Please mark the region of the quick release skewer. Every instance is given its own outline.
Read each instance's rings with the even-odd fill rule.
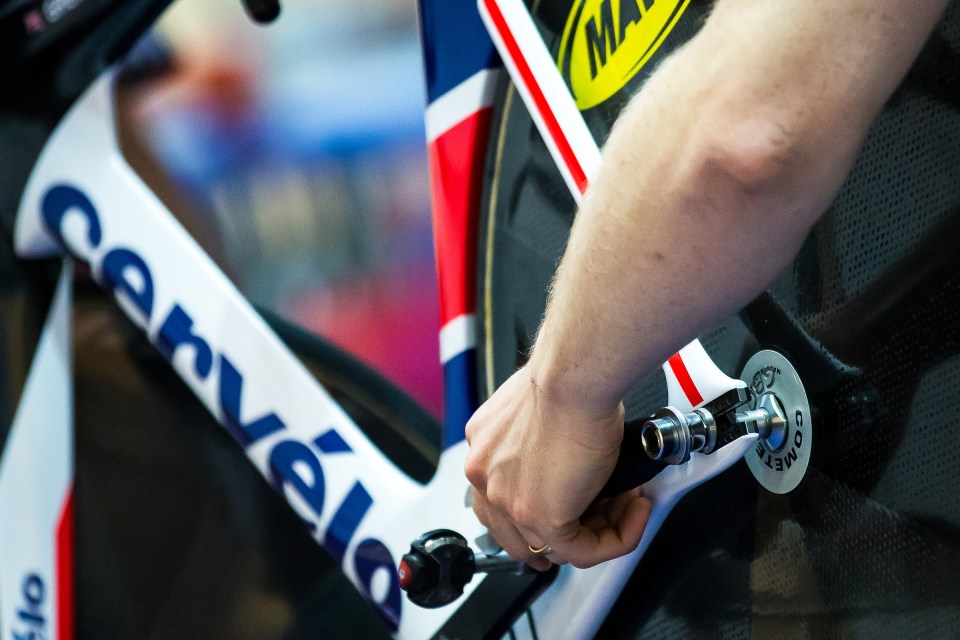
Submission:
[[[716,417],[706,408],[699,408],[686,414],[672,407],[662,408],[650,419],[643,423],[641,437],[644,450],[651,459],[670,464],[683,464],[689,461],[691,452],[710,453],[744,433],[756,433],[775,450],[782,446],[786,430],[786,416],[778,400],[772,394],[766,394],[758,398],[756,408],[752,410],[735,409]]]

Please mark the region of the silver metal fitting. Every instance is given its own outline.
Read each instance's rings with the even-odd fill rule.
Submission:
[[[783,447],[786,438],[787,424],[787,417],[780,403],[773,394],[763,394],[757,400],[756,409],[736,413],[735,422],[745,424],[749,433],[756,433],[765,440],[772,451],[776,451]]]
[[[685,414],[674,407],[664,407],[642,425],[641,437],[644,450],[650,458],[669,464],[683,464],[689,461],[693,451],[708,454],[717,449],[718,431],[716,420],[708,409],[699,408]],[[781,448],[786,441],[787,419],[781,404],[773,394],[765,394],[757,399],[756,408],[751,410],[738,410],[722,416],[725,425],[742,425],[748,433],[758,433],[770,449],[775,451]]]
[[[641,437],[645,452],[651,459],[660,460],[668,464],[682,464],[688,462],[692,451],[710,453],[716,447],[717,435],[716,423],[710,412],[705,409],[697,409],[690,413],[684,413],[673,407],[664,407],[642,426]]]

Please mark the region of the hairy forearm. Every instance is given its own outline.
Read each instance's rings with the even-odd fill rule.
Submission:
[[[539,387],[556,398],[602,412],[618,402],[636,376],[651,371],[678,348],[757,295],[793,257],[810,228],[837,192],[877,111],[902,78],[946,2],[942,1],[890,0],[721,0],[700,34],[661,66],[620,118],[603,151],[603,168],[588,192],[576,220],[531,359],[531,374]]]

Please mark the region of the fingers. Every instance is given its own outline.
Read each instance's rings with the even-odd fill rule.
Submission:
[[[639,545],[653,505],[637,489],[592,505],[579,521],[571,524],[569,530],[559,530],[542,534],[514,523],[507,514],[489,503],[484,496],[474,489],[473,504],[478,517],[508,554],[538,570],[546,570],[553,564],[571,564],[579,568],[587,568],[632,552]],[[547,554],[535,554],[530,550],[550,545],[551,551]]]
[[[567,564],[567,560],[559,553],[546,541],[546,537],[518,524],[517,529],[529,545],[527,551],[536,557],[547,558],[550,563],[560,565]],[[535,553],[532,550],[540,549],[545,547],[547,548],[547,552]]]
[[[486,527],[497,542],[512,558],[524,562],[537,570],[544,571],[550,568],[553,558],[542,554],[535,554],[531,552],[530,547],[531,543],[512,523],[506,514],[492,505],[477,489],[473,489],[473,508],[480,522]]]
[[[478,518],[511,556],[541,570],[553,563],[569,563],[586,567],[631,552],[639,542],[650,508],[637,491],[585,510],[615,464],[617,450],[623,435],[623,406],[618,403],[614,411],[585,413],[545,403],[528,371],[521,369],[507,380],[469,420],[465,432],[469,446],[464,471],[473,488],[473,506]],[[533,553],[547,544],[551,552]]]
[[[578,523],[574,523],[569,530],[561,533],[551,544],[557,555],[565,558],[573,565],[579,568],[587,568],[631,552],[639,545],[652,508],[651,502],[640,494],[638,489],[592,505]]]

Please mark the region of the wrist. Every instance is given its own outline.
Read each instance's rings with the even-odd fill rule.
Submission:
[[[573,420],[563,420],[567,424],[579,424],[592,429],[599,424],[608,424],[616,417],[622,426],[622,406],[619,394],[609,392],[610,387],[598,376],[582,365],[570,365],[563,360],[549,357],[549,354],[535,350],[526,368],[540,406],[548,409],[550,413],[559,412]]]

